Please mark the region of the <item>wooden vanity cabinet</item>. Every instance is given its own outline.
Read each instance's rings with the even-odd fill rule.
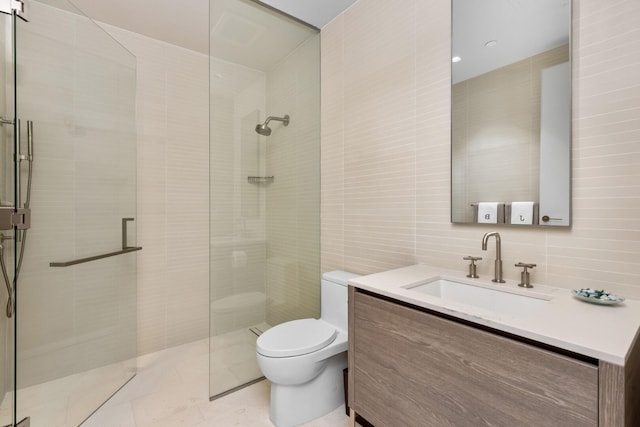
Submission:
[[[349,287],[349,406],[377,427],[394,426],[505,426],[597,426],[599,421],[599,373],[597,361],[581,360],[497,334],[411,306],[386,299]]]

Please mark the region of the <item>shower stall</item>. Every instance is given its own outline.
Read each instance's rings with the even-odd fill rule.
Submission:
[[[0,0],[0,59],[0,261],[7,272],[0,275],[0,426],[56,427],[78,425],[136,374],[137,336],[137,259],[136,224],[136,58],[66,0]],[[319,31],[250,0],[210,0],[210,341],[210,397],[219,396],[262,378],[255,356],[255,338],[267,328],[289,320],[319,316],[320,306],[320,51]]]
[[[136,145],[135,122],[136,58],[66,0],[1,0],[0,5],[1,62],[0,89],[0,262],[6,267],[0,276],[0,363],[0,426],[52,427],[78,425],[135,374],[136,343],[137,271],[135,227],[136,203]]]
[[[210,0],[210,397],[215,398],[263,378],[256,361],[255,344],[257,337],[271,326],[294,319],[320,316],[320,38],[318,30],[250,0]]]

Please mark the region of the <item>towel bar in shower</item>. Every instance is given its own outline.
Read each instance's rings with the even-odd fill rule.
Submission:
[[[49,267],[65,267],[88,262],[114,256],[142,250],[142,247],[129,247],[120,250],[104,254],[83,258],[78,259],[70,261],[62,262],[51,262]]]
[[[49,267],[66,267],[74,265],[93,261],[105,258],[142,250],[142,247],[127,246],[127,222],[134,221],[134,218],[122,218],[122,249],[115,251],[107,253],[73,260],[64,262],[50,262]]]

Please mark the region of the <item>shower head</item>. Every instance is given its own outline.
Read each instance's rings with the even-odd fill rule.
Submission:
[[[255,131],[259,134],[265,136],[269,136],[271,133],[271,129],[264,123],[265,124],[260,124],[256,125]]]
[[[268,123],[273,120],[283,122],[284,126],[288,126],[290,117],[286,114],[283,118],[270,116],[266,119],[264,123],[256,125],[255,130],[258,134],[265,136],[269,136],[271,133],[271,128],[268,127]]]

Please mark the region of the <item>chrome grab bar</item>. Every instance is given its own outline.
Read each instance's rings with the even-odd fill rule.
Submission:
[[[134,221],[134,218],[122,218],[122,249],[117,251],[107,253],[83,258],[73,260],[64,262],[50,262],[49,267],[66,267],[74,265],[93,261],[105,258],[142,250],[142,247],[138,246],[138,247],[127,246],[127,222]]]
[[[74,265],[88,262],[114,256],[128,253],[136,251],[142,250],[142,247],[131,247],[117,251],[90,257],[82,258],[70,261],[62,262],[51,262],[49,267],[66,267]]]

